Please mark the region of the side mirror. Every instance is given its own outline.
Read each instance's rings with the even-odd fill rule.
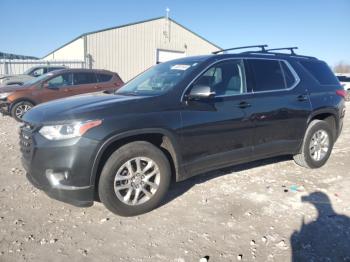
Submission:
[[[45,88],[53,90],[58,90],[59,88],[53,85],[50,85],[47,81],[46,83],[42,83],[44,84],[42,85],[44,89]]]
[[[191,90],[191,91],[188,96],[189,99],[192,100],[204,99],[214,97],[216,93],[210,90],[212,89],[208,86],[204,86],[198,85],[199,86],[194,86]]]

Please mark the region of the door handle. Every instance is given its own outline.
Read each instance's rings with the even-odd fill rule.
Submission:
[[[251,107],[251,104],[247,103],[249,102],[243,101],[239,103],[238,107],[243,109],[249,107]]]
[[[302,94],[298,96],[297,99],[299,101],[304,101],[308,100],[308,95],[306,94]]]

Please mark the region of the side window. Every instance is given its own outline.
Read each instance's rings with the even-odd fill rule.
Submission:
[[[241,94],[246,92],[246,91],[243,60],[232,60],[219,63],[215,65],[209,69],[200,77],[196,81],[192,86],[209,86],[216,94],[216,96],[227,96]]]
[[[283,70],[286,86],[288,88],[290,88],[296,83],[297,79],[296,81],[295,77],[285,62],[282,61],[280,62]]]
[[[111,80],[112,79],[112,75],[110,74],[97,74],[97,78],[98,82],[107,82]]]
[[[74,73],[74,85],[90,84],[98,82],[97,81],[95,73],[89,73],[83,72],[81,73]]]
[[[72,85],[72,74],[68,73],[60,75],[59,75],[51,79],[47,82],[50,89],[51,88],[58,88],[70,86]]]
[[[284,79],[282,69],[278,60],[251,59],[247,59],[254,76],[255,83],[254,88],[254,92],[270,91],[284,89],[285,87]]]
[[[37,77],[42,75],[46,72],[44,72],[44,68],[38,68],[33,71],[31,72],[33,73],[29,74],[35,77]]]
[[[326,63],[318,61],[302,61],[301,64],[321,85],[338,85],[338,81],[337,79],[331,70]]]
[[[54,71],[57,70],[64,69],[59,67],[58,68],[54,67],[50,67],[49,69],[48,67],[48,72]]]

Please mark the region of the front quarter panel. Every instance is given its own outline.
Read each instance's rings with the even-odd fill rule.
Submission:
[[[104,118],[102,126],[91,130],[85,135],[89,138],[100,141],[95,153],[95,159],[92,165],[91,182],[92,186],[94,184],[96,177],[100,160],[103,154],[108,147],[115,142],[122,139],[139,135],[150,134],[161,134],[168,137],[175,151],[176,160],[175,160],[177,168],[182,163],[181,156],[181,152],[178,146],[179,140],[178,131],[181,127],[181,117],[179,111],[166,110],[161,112],[141,113],[128,114],[114,115]]]

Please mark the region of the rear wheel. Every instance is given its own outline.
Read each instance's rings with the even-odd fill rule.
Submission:
[[[333,133],[328,123],[324,121],[318,120],[313,120],[309,125],[306,132],[300,154],[294,155],[294,159],[297,164],[304,167],[311,168],[318,168],[324,165],[327,161],[331,153],[333,146],[334,142]]]
[[[133,216],[148,212],[157,207],[164,197],[168,189],[170,183],[171,173],[170,165],[168,159],[160,149],[147,142],[140,141],[130,143],[120,148],[113,153],[107,161],[102,171],[99,182],[98,190],[100,199],[105,206],[113,213],[123,216]]]
[[[31,103],[27,101],[21,101],[12,106],[11,110],[11,114],[13,118],[14,118],[18,121],[23,121],[21,120],[24,114],[32,108],[35,106]]]

